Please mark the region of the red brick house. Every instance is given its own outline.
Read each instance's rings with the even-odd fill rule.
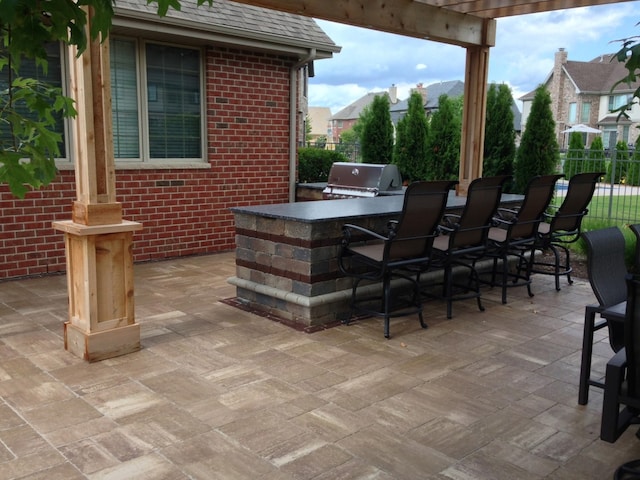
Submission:
[[[230,207],[285,202],[295,198],[296,146],[304,137],[307,79],[314,60],[329,58],[340,50],[312,19],[223,0],[216,0],[211,7],[196,7],[194,2],[182,2],[182,11],[160,18],[146,0],[118,0],[110,38],[114,150],[118,201],[123,205],[124,219],[142,223],[143,230],[134,236],[134,262],[234,249],[235,231]],[[69,126],[61,122],[59,128],[64,137],[65,157],[57,161],[59,176],[45,189],[28,193],[24,200],[13,198],[6,185],[0,185],[0,279],[58,272],[66,269],[63,235],[51,227],[53,221],[70,219],[72,202],[76,199],[73,140]],[[49,82],[60,84],[64,90],[68,84],[65,49],[56,46],[50,50]]]

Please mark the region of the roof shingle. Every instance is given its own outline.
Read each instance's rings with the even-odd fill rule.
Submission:
[[[331,52],[338,52],[340,49],[312,18],[292,14],[234,2],[227,0],[214,0],[212,6],[205,5],[197,6],[196,2],[182,2],[180,11],[170,9],[166,17],[158,17],[156,4],[148,5],[146,0],[118,0],[116,7],[116,16],[143,18],[160,23],[179,23],[185,27],[212,32],[224,32],[250,38],[272,37],[294,45],[311,46],[321,45]]]

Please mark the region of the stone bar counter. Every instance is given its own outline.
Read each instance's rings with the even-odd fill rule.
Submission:
[[[343,277],[337,265],[342,236],[342,228],[345,223],[356,224],[378,232],[384,232],[388,221],[399,217],[403,204],[403,194],[377,197],[304,202],[232,208],[235,217],[236,237],[236,275],[228,280],[237,289],[237,301],[246,307],[278,318],[297,327],[311,331],[346,318],[349,314],[352,279]],[[452,191],[447,202],[447,212],[461,210],[467,197],[459,197]],[[522,196],[506,194],[502,199],[502,206],[518,205]]]

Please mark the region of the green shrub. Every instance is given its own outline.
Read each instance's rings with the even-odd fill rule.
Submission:
[[[639,136],[637,141],[636,141],[633,155],[631,157],[631,161],[628,166],[627,171],[626,184],[635,186],[640,185],[640,138]]]
[[[426,176],[427,144],[428,132],[429,125],[423,105],[424,101],[422,96],[419,92],[415,91],[410,95],[408,102],[408,110],[406,115],[398,121],[396,131],[396,140],[394,152],[394,162],[398,167],[403,179],[409,182],[413,181],[424,180]]]
[[[601,136],[596,136],[593,140],[590,147],[587,160],[583,170],[585,172],[606,172],[606,161],[605,157],[603,144]]]
[[[566,179],[569,179],[575,175],[584,171],[585,154],[582,134],[579,132],[571,132],[570,139],[569,148],[566,155],[566,159],[564,165],[564,172]]]
[[[349,159],[344,155],[338,152],[310,147],[298,148],[298,177],[300,183],[306,183],[327,182],[328,177],[331,167],[334,162],[345,162]]]
[[[560,159],[555,130],[555,124],[551,107],[551,98],[549,92],[543,84],[536,89],[530,111],[517,153],[514,171],[515,193],[524,193],[527,185],[531,178],[537,175],[555,174]]]
[[[587,216],[584,220],[581,229],[583,232],[597,230],[607,228],[613,226],[618,226],[624,235],[625,241],[625,262],[629,271],[634,267],[635,259],[636,239],[634,234],[627,225],[620,226],[614,222],[602,219],[591,219]],[[583,239],[581,238],[576,242],[568,245],[571,251],[583,256],[587,256],[587,249]]]
[[[613,161],[608,162],[607,167],[607,181],[615,184],[620,183],[627,176],[626,168],[629,158],[629,152],[626,143],[622,141],[618,141],[615,148],[615,156],[616,161],[615,168],[615,173],[614,170]]]

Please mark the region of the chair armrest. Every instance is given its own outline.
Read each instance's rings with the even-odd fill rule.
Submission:
[[[505,208],[499,207],[496,211],[496,213],[492,219],[492,223],[496,226],[508,226],[514,223],[514,221],[517,221],[517,217],[519,210]]]
[[[513,220],[507,220],[503,218],[497,216],[492,218],[492,222],[493,226],[500,227],[504,226],[505,228],[513,223]]]
[[[442,220],[443,221],[445,225],[440,225],[447,231],[453,231],[454,228],[457,227],[459,221],[461,217],[461,215],[457,214],[449,213],[443,215]]]
[[[385,241],[389,240],[389,238],[379,234],[366,228],[357,225],[349,224],[343,224],[343,238],[342,242],[345,246],[349,244],[354,231],[369,236],[373,239]]]
[[[621,348],[608,362],[606,367],[608,371],[609,368],[618,369],[622,369],[626,367],[627,361],[626,351],[625,348]]]
[[[496,217],[499,218],[504,218],[507,214],[511,217],[516,216],[520,210],[516,209],[510,209],[502,207],[499,207],[496,211]]]

